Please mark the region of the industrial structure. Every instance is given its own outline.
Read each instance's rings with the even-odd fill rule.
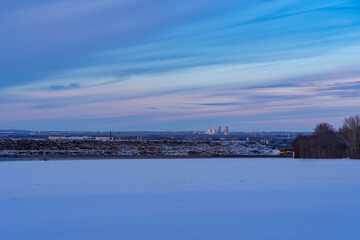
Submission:
[[[208,129],[208,131],[203,133],[213,135],[217,132],[213,129]]]
[[[229,134],[228,127],[229,126],[224,126],[224,130],[222,133],[221,128],[221,126],[217,126],[216,129],[209,129],[209,130],[205,132],[201,132],[195,131],[194,134],[199,134],[204,133],[202,134],[217,135],[227,135]]]
[[[224,126],[224,135],[228,135],[228,126]]]
[[[219,126],[217,126],[215,132],[217,134],[221,134],[221,127]]]

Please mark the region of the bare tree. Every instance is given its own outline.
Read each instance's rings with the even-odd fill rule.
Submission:
[[[336,131],[334,130],[333,126],[327,123],[321,123],[316,126],[313,134],[309,135],[298,135],[292,144],[295,152],[295,156],[299,158],[342,158],[346,156],[346,146],[342,143],[340,138]]]
[[[316,140],[314,148],[316,148],[316,149],[317,154],[318,152],[319,158],[340,158],[345,156],[345,151],[346,147],[341,143],[341,140],[339,136],[334,129],[333,126],[327,123],[319,123],[321,124],[317,124],[316,128],[314,130],[313,136],[314,136]]]
[[[357,116],[345,118],[344,120],[343,127],[339,129],[339,134],[342,140],[347,146],[349,150],[350,158],[359,158],[360,156],[359,152],[360,146],[360,115],[355,115]]]
[[[317,153],[314,148],[315,144],[315,137],[314,139],[313,135],[302,135],[300,133],[292,143],[292,145],[296,154],[296,157],[299,158],[317,158],[319,157]]]

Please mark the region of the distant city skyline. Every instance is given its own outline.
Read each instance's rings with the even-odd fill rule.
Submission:
[[[229,126],[231,131],[311,131],[317,123],[327,122],[338,128],[345,117],[360,114],[360,2],[353,0],[321,0],[317,1],[301,0],[249,1],[218,0],[196,1],[128,0],[18,1],[4,0],[0,9],[0,113],[0,129],[120,131],[188,131],[213,129],[217,126]]]

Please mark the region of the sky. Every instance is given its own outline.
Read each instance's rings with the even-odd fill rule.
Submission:
[[[360,114],[360,2],[356,0],[183,0],[68,0],[1,0],[0,16],[0,129],[59,130],[177,131],[188,130],[206,130],[218,126],[229,126],[229,131],[310,131],[318,122],[328,122],[338,128],[345,117]]]

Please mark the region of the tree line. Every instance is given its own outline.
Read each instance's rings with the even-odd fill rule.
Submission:
[[[360,115],[349,117],[344,119],[343,126],[336,131],[333,126],[327,123],[321,123],[316,126],[313,133],[310,135],[298,135],[292,144],[295,153],[295,157],[300,158],[345,158],[360,159]]]

